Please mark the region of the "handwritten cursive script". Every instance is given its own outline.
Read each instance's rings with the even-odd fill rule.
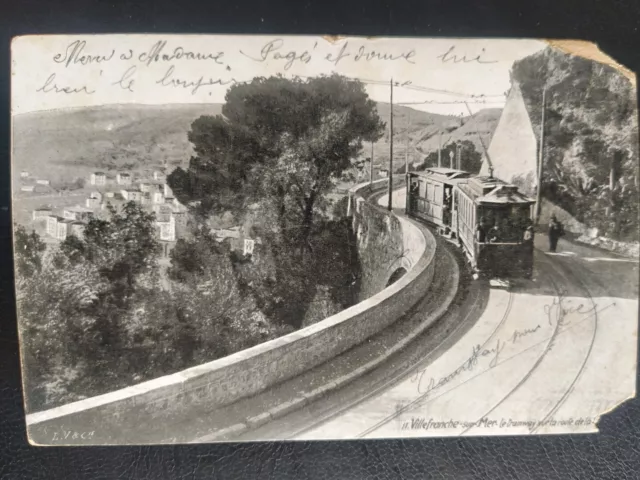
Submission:
[[[72,94],[79,93],[92,94],[96,92],[90,89],[85,85],[77,87],[65,86],[60,86],[55,83],[56,75],[55,73],[52,73],[41,87],[37,88],[35,92],[50,93],[57,93]]]
[[[93,63],[101,63],[110,61],[115,56],[115,50],[112,49],[110,53],[106,54],[83,54],[83,52],[86,47],[86,41],[75,40],[69,44],[65,50],[64,54],[60,53],[56,54],[53,59],[55,63],[63,63],[67,67],[73,64],[87,65]]]
[[[464,63],[466,64],[471,63],[485,64],[498,63],[494,60],[487,60],[482,57],[486,54],[484,47],[481,50],[481,54],[467,58],[466,54],[459,55],[456,51],[456,46],[454,45],[449,48],[446,52],[442,54],[437,56],[436,58],[440,59],[442,63],[451,63],[455,64]]]
[[[472,371],[481,357],[488,357],[491,359],[489,363],[490,368],[494,368],[499,362],[499,357],[505,345],[501,340],[497,340],[495,347],[489,348],[479,345],[473,347],[471,355],[465,360],[461,366],[449,374],[438,379],[431,377],[425,385],[425,376],[426,370],[418,371],[411,381],[418,383],[417,388],[419,394],[426,394],[436,389],[445,385],[465,371]]]
[[[237,83],[235,79],[231,78],[226,80],[219,78],[215,79],[211,78],[206,79],[202,76],[195,80],[187,80],[175,77],[174,74],[175,68],[172,64],[167,70],[163,76],[158,80],[155,83],[163,87],[171,86],[174,87],[180,87],[184,89],[189,89],[192,95],[196,93],[200,88],[208,86],[225,86],[233,83]]]

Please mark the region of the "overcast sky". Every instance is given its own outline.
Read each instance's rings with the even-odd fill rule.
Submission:
[[[546,48],[544,42],[532,40],[496,40],[389,38],[370,39],[355,37],[333,41],[318,37],[271,36],[133,35],[66,36],[30,36],[17,38],[12,45],[12,112],[16,114],[40,110],[122,103],[162,104],[223,102],[226,91],[233,82],[247,81],[256,76],[268,76],[280,73],[285,76],[315,76],[334,72],[366,81],[369,94],[375,100],[388,102],[390,93],[388,82],[392,79],[402,85],[394,88],[394,103],[412,103],[413,108],[444,114],[468,114],[464,101],[468,102],[473,111],[489,107],[502,107],[509,84],[509,71],[514,61]],[[470,95],[486,95],[483,100]]]

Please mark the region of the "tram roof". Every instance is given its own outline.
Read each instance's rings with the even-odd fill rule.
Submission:
[[[433,178],[435,177],[443,181],[449,181],[459,179],[465,179],[469,177],[471,173],[461,170],[442,167],[430,167],[423,171],[419,171],[411,172],[415,175],[422,177],[429,177]]]
[[[481,176],[477,176],[468,179],[466,183],[458,187],[474,199],[478,205],[496,205],[513,204],[530,205],[535,201],[518,191],[518,187],[507,183],[495,177]]]

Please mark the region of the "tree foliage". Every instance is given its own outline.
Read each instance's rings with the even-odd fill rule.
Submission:
[[[42,268],[42,262],[41,255],[46,249],[46,245],[35,231],[28,233],[24,227],[19,225],[15,230],[15,245],[16,267],[20,276],[28,277],[40,272]]]
[[[101,275],[116,288],[121,290],[125,296],[133,290],[136,279],[140,274],[150,271],[154,267],[159,249],[159,244],[156,237],[154,222],[155,214],[146,212],[141,205],[134,202],[127,202],[120,211],[108,204],[109,219],[93,218],[87,223],[82,240],[71,236],[62,243],[61,250],[72,262],[86,261],[96,266]]]
[[[606,65],[549,48],[543,51],[515,62],[512,71],[512,79],[520,86],[535,132],[539,137],[542,112],[542,92],[546,86],[545,139],[542,191],[547,198],[565,209],[580,221],[599,229],[601,233],[618,239],[637,238],[638,219],[631,211],[637,211],[638,134],[635,88],[623,74]]]
[[[193,124],[189,136],[196,153],[187,170],[175,169],[168,180],[178,199],[185,203],[198,202],[204,211],[239,210],[254,202],[268,202],[276,214],[278,227],[283,231],[291,226],[299,227],[303,237],[307,234],[319,199],[356,159],[364,141],[376,140],[382,135],[383,125],[377,114],[375,103],[369,99],[362,84],[335,75],[305,80],[291,80],[280,77],[256,78],[251,83],[233,86],[228,92],[222,116],[198,118]]]

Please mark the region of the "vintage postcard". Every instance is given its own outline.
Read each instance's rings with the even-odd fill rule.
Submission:
[[[600,417],[635,396],[638,322],[638,131],[635,74],[587,42],[513,39],[381,38],[311,36],[121,35],[18,36],[12,43],[12,182],[16,289],[27,430],[34,445],[158,444],[239,441],[596,433]]]

